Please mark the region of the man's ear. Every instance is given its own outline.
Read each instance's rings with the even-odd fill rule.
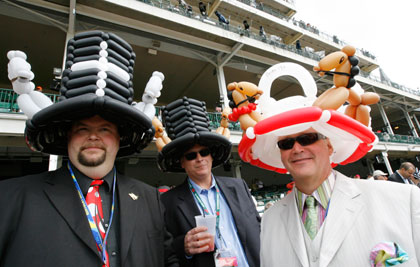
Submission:
[[[185,169],[184,164],[184,158],[185,157],[181,156],[180,163],[182,168]]]
[[[329,138],[327,138],[326,141],[327,141],[327,145],[329,153],[329,157],[330,156],[332,155],[334,150]]]

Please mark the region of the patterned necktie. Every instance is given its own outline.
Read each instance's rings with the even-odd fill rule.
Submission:
[[[106,232],[105,232],[103,215],[102,202],[99,192],[99,186],[103,184],[105,180],[93,180],[86,196],[86,203],[99,232],[102,238],[102,240],[104,240]],[[106,260],[107,264],[109,261],[108,254],[105,250],[106,256]],[[97,247],[101,255],[102,252],[98,246]],[[109,266],[107,265],[102,265],[105,266]]]
[[[313,240],[316,235],[318,226],[318,219],[317,208],[315,205],[315,198],[312,196],[308,196],[305,201],[307,213],[306,218],[304,224],[304,226],[308,234],[312,240]]]

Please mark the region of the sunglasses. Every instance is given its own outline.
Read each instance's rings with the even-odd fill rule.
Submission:
[[[319,133],[307,133],[301,135],[294,138],[288,138],[281,140],[277,142],[278,147],[282,150],[287,150],[292,149],[295,143],[296,142],[297,142],[302,146],[307,146],[312,144],[321,139],[327,138],[323,135]]]
[[[198,153],[202,156],[200,157],[205,157],[211,154],[209,153],[211,152],[209,148],[205,148],[197,152],[196,151],[187,153],[185,154],[184,155],[185,158],[190,161],[196,159],[197,157],[197,153]]]

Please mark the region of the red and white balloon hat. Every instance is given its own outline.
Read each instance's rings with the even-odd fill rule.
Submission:
[[[254,126],[247,129],[238,147],[238,152],[242,160],[256,166],[281,173],[287,172],[280,156],[280,151],[277,145],[279,137],[298,133],[311,128],[329,138],[334,150],[331,156],[331,164],[334,168],[337,164],[344,165],[358,160],[371,150],[377,141],[377,137],[370,128],[353,119],[341,112],[334,110],[323,110],[312,105],[316,98],[317,88],[314,80],[309,72],[301,66],[294,63],[279,63],[268,69],[263,75],[259,83],[259,88],[264,91],[259,100],[258,107],[264,118]],[[300,83],[305,95],[299,95],[276,100],[270,96],[271,86],[275,79],[283,76],[292,76]]]

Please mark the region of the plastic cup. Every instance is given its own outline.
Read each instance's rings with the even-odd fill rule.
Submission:
[[[208,252],[214,250],[214,237],[216,233],[216,216],[214,215],[207,215],[205,216],[201,215],[197,215],[199,216],[195,216],[196,226],[203,226],[207,227],[207,231],[205,231],[209,233],[213,236],[212,237],[209,244],[209,248]]]

